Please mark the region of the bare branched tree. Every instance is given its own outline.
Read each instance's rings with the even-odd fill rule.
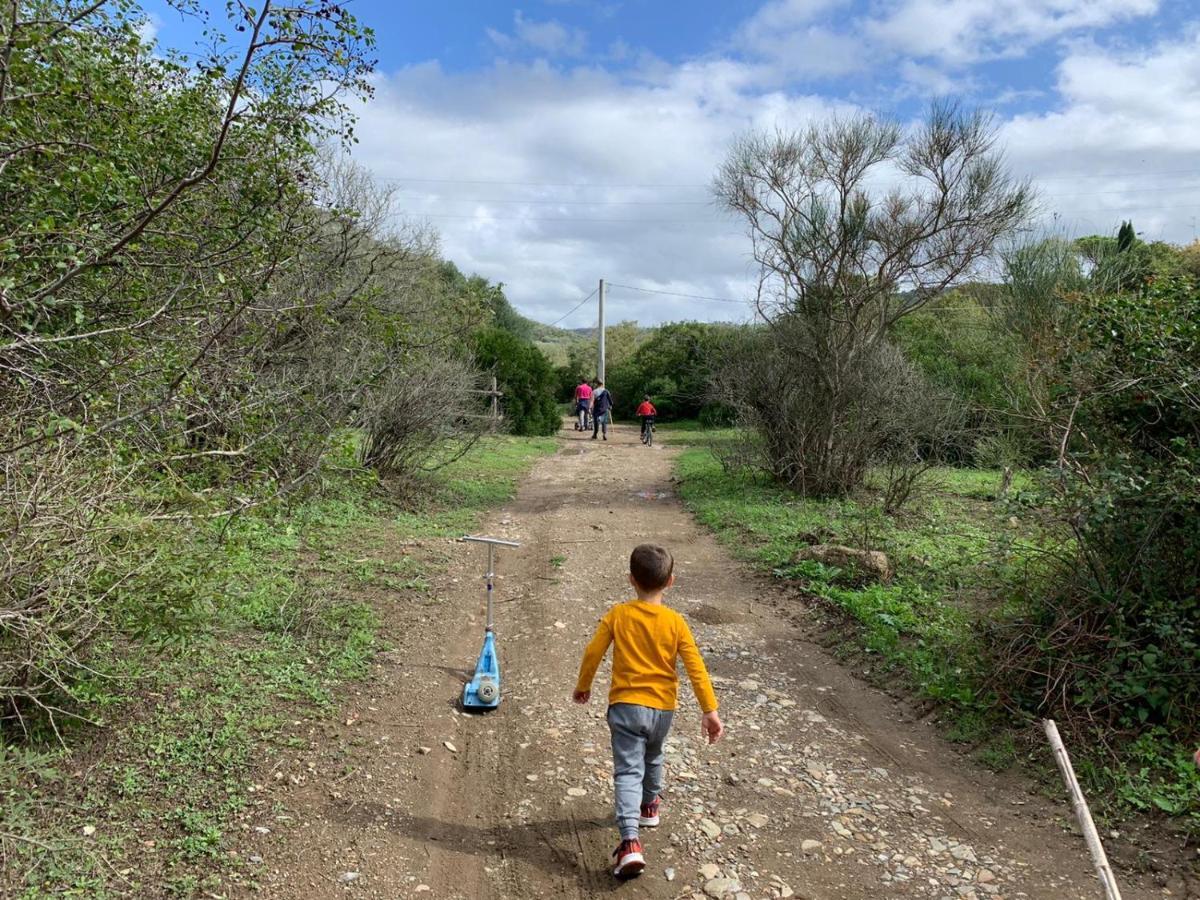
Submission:
[[[183,14],[204,17],[208,38],[198,56],[155,53],[136,37],[138,9],[132,2],[0,1],[0,435],[0,728],[66,703],[95,636],[132,638],[131,624],[155,617],[144,608],[122,621],[119,593],[130,592],[142,608],[169,594],[152,583],[170,564],[128,543],[169,548],[201,523],[244,512],[312,484],[343,430],[363,425],[386,405],[414,394],[442,400],[451,414],[433,427],[408,428],[408,443],[390,461],[407,465],[456,426],[467,440],[477,429],[454,414],[471,378],[465,336],[484,317],[483,303],[447,288],[432,232],[398,223],[389,192],[336,152],[351,135],[348,98],[370,94],[372,33],[334,0],[227,4],[225,30],[195,3],[171,1]]]
[[[860,392],[878,389],[861,381],[895,322],[954,284],[981,272],[1000,240],[1019,227],[1031,209],[1031,188],[1008,175],[988,118],[950,104],[934,105],[923,125],[910,132],[870,115],[830,120],[796,133],[752,134],[737,141],[715,178],[714,191],[722,205],[744,217],[760,269],[759,313],[774,328],[788,321],[786,333],[796,340],[778,351],[805,359],[804,381],[763,385],[776,397],[801,391],[811,396],[803,423],[779,418],[761,427],[792,429],[789,439],[775,442],[788,457],[771,461],[793,488],[812,494],[840,493],[860,483],[869,459],[862,456],[875,441],[849,436],[848,419],[862,400]]]
[[[366,395],[361,416],[363,436],[360,454],[363,463],[389,473],[410,474],[421,469],[432,468],[458,457],[487,431],[487,422],[478,412],[478,387],[480,376],[467,360],[443,356],[414,356],[397,363]]]
[[[842,480],[828,484],[830,492],[848,492],[862,484],[872,463],[881,468],[884,509],[892,511],[903,505],[922,476],[964,438],[962,405],[936,388],[890,342],[882,341],[865,350],[844,383],[848,403],[838,411],[837,441],[813,450],[827,415],[827,397],[807,387],[820,377],[812,368],[813,353],[797,351],[811,342],[811,335],[795,315],[777,318],[773,327],[743,336],[715,369],[711,398],[737,409],[740,424],[755,437],[740,444],[723,461],[735,466],[755,465],[780,482],[803,492],[818,478]]]
[[[57,444],[47,452],[0,456],[0,726],[8,719],[26,730],[25,714],[32,710],[41,711],[53,727],[58,716],[72,714],[59,706],[82,669],[87,650],[104,622],[104,609],[122,579],[116,578],[105,588],[97,589],[98,574],[107,565],[111,571],[124,528],[110,517],[110,504],[123,488],[108,469]],[[126,568],[126,577],[136,569],[136,565]]]

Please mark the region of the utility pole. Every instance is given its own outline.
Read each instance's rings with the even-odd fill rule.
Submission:
[[[604,310],[605,292],[605,281],[600,278],[599,283],[598,298],[598,354],[597,377],[602,383],[605,379],[605,314]]]

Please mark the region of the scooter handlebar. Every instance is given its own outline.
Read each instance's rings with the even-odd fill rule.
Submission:
[[[521,547],[520,543],[503,539],[485,536],[464,535],[460,540],[468,542],[474,542],[501,546],[514,547]]]

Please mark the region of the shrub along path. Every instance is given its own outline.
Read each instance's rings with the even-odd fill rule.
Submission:
[[[485,716],[462,715],[456,705],[482,633],[481,549],[431,538],[455,557],[431,604],[380,603],[384,636],[392,644],[336,723],[259,774],[257,811],[239,851],[255,857],[259,897],[594,897],[616,889],[606,866],[615,842],[610,820],[610,776],[603,700],[608,675],[602,668],[590,708],[569,703],[580,653],[603,609],[624,597],[627,553],[638,541],[661,540],[676,554],[678,584],[668,599],[689,618],[714,675],[728,734],[711,749],[700,740],[698,710],[686,687],[669,748],[669,779],[661,828],[644,833],[649,865],[641,878],[618,889],[637,897],[967,898],[1094,898],[1099,895],[1081,840],[1069,830],[1070,809],[1033,797],[1019,781],[985,773],[966,762],[897,702],[858,681],[809,638],[799,603],[735,563],[672,497],[672,447],[643,448],[629,427],[604,444],[566,431],[557,454],[538,463],[513,501],[487,521],[485,531],[523,543],[499,558],[497,625],[504,687],[501,709]],[[1126,899],[1165,896],[1122,872]]]

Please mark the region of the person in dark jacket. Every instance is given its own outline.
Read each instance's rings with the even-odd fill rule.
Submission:
[[[612,395],[605,387],[603,381],[597,381],[593,393],[592,402],[593,440],[596,439],[601,430],[603,431],[603,438],[606,442],[613,403]]]

